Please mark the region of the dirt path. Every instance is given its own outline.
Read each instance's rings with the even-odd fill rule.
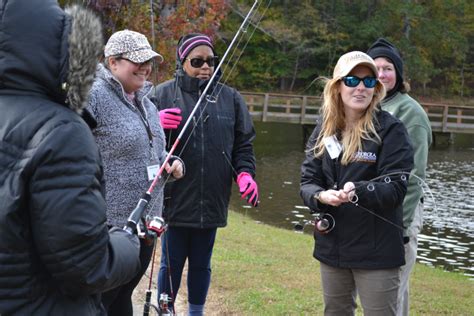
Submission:
[[[150,266],[133,293],[132,300],[134,304],[134,316],[143,315],[143,309],[147,290],[149,285],[151,269],[151,262]],[[176,314],[183,316],[187,315],[187,288],[186,284],[187,270],[187,265],[186,263],[184,270],[181,284],[175,306]],[[206,315],[229,315],[226,311],[222,309],[222,304],[219,304],[219,297],[214,291],[211,282],[211,287],[209,291],[206,303],[205,312]],[[157,306],[157,274],[159,269],[160,263],[161,246],[159,244],[156,250],[152,284],[151,287],[152,292],[151,303]],[[151,315],[157,315],[152,313],[151,313]]]

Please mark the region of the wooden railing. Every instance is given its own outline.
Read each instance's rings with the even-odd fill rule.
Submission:
[[[314,125],[318,117],[322,101],[320,97],[301,95],[278,94],[272,93],[259,93],[241,92],[247,103],[249,110],[254,120],[266,122],[277,122],[307,125]],[[431,123],[433,132],[456,133],[474,133],[474,107],[429,103],[423,103],[421,104],[427,113]]]
[[[421,104],[427,113],[430,120],[433,131],[449,133],[474,133],[474,107],[451,105],[447,105],[431,103],[423,103]]]

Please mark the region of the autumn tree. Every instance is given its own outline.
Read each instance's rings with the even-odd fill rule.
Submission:
[[[189,32],[197,32],[204,33],[212,38],[216,38],[222,19],[228,14],[226,0],[189,0],[185,1],[153,0],[149,1],[141,0],[85,0],[81,2],[101,16],[104,28],[104,35],[106,39],[117,30],[128,29],[136,31],[146,35],[154,49],[164,57],[164,61],[156,67],[152,80],[156,83],[172,77],[175,69],[176,44],[179,38]],[[63,0],[59,3],[64,6],[78,2],[73,0]]]

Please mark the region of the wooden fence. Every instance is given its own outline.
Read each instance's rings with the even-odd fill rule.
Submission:
[[[254,120],[265,122],[277,122],[307,125],[314,125],[318,117],[322,98],[313,96],[266,93],[255,93],[243,92],[242,94],[246,101],[250,112]],[[463,133],[474,134],[474,107],[429,103],[421,103],[422,106],[428,114],[433,132],[452,133]]]

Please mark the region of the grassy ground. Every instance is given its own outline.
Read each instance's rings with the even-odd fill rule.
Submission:
[[[213,276],[206,312],[212,315],[234,314],[245,315],[317,315],[322,314],[323,305],[318,262],[312,258],[313,237],[257,223],[234,212],[230,212],[229,225],[224,229],[219,229],[212,262]],[[474,315],[474,282],[461,274],[451,273],[417,264],[411,279],[411,315]],[[359,308],[358,315],[363,315]]]

